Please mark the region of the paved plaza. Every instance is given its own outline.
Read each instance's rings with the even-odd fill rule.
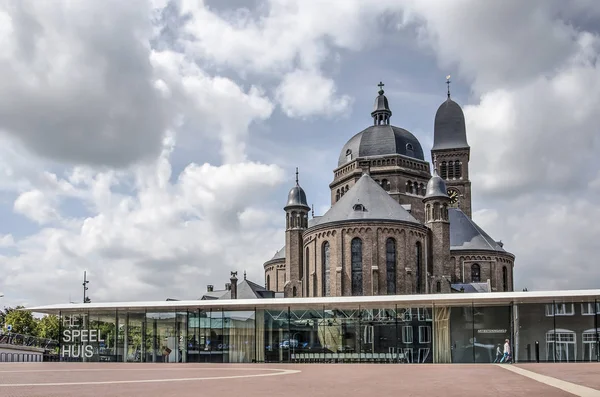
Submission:
[[[381,395],[422,396],[459,396],[472,395],[524,397],[541,396],[549,397],[568,396],[600,396],[600,364],[569,364],[479,365],[469,364],[439,365],[308,364],[304,365],[192,364],[46,363],[0,363],[0,396],[26,396],[31,397],[68,396],[161,396],[242,395],[246,397],[272,395],[327,397]]]

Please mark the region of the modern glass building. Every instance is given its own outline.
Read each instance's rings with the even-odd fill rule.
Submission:
[[[600,290],[476,293],[315,298],[206,300],[72,304],[28,308],[32,312],[55,314],[61,317],[60,357],[65,361],[250,363],[255,362],[300,363],[332,362],[373,363],[493,363],[498,349],[508,338],[515,362],[555,362],[600,361]]]

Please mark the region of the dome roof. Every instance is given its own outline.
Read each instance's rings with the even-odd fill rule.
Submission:
[[[434,142],[432,150],[450,149],[459,148],[468,148],[469,146],[467,142],[466,135],[465,119],[462,109],[458,104],[448,97],[446,101],[440,105],[435,115],[434,128]]]
[[[420,160],[424,160],[424,156],[422,148],[418,140],[413,134],[406,130],[401,128],[389,125],[373,125],[360,132],[351,138],[344,146],[341,151],[338,162],[338,167],[359,157],[388,155],[395,154],[403,155]]]
[[[300,187],[298,177],[298,168],[296,168],[296,185],[290,191],[288,195],[288,199],[285,208],[293,206],[299,207],[303,207],[310,210],[310,208],[307,203],[307,199],[304,190]]]
[[[443,179],[438,175],[436,170],[434,170],[434,173],[431,179],[428,181],[426,189],[425,199],[439,197],[448,198],[447,192],[446,185]]]
[[[384,93],[383,86],[385,85],[380,81],[378,95],[375,100],[374,109],[371,113],[374,121],[373,125],[360,132],[351,138],[343,147],[338,160],[338,166],[341,166],[359,157],[378,156],[398,154],[422,160],[424,160],[423,150],[417,138],[411,133],[404,129],[390,125],[390,120],[392,113],[389,107],[388,100]]]
[[[288,199],[286,207],[293,206],[301,206],[310,209],[307,203],[306,195],[303,189],[298,185],[291,189],[288,195]]]

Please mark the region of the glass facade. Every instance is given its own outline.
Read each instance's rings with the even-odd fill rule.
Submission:
[[[343,307],[302,303],[267,309],[235,310],[235,305],[181,310],[95,310],[61,313],[60,355],[63,361],[96,361],[181,363],[190,362],[225,363],[277,362],[290,363],[345,362],[426,363],[491,363],[500,361],[507,339],[513,359],[518,362],[565,362],[600,361],[600,300],[585,302],[550,301],[546,303],[535,303],[486,305],[471,303],[460,305],[417,305],[413,307],[390,304],[350,307],[346,301]]]

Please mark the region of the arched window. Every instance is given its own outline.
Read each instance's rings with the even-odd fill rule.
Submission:
[[[441,283],[442,282],[438,281],[436,283],[436,291],[437,293],[441,293]]]
[[[454,164],[454,175],[456,179],[460,179],[462,175],[461,168],[461,162],[457,161],[455,161]]]
[[[575,362],[577,355],[577,346],[576,335],[574,331],[566,329],[555,328],[546,333],[546,361],[563,362]]]
[[[441,175],[440,175],[442,179],[447,179],[448,175],[447,174],[447,164],[445,161],[441,163],[440,171]]]
[[[502,273],[503,287],[503,291],[508,291],[508,274],[507,267],[505,266],[503,266]]]
[[[270,275],[267,275],[266,278],[266,289],[269,290],[270,290]]]
[[[351,149],[347,149],[346,154],[346,161],[351,161],[352,159],[352,153]]]
[[[362,240],[359,238],[354,238],[351,242],[351,277],[352,279],[351,283],[352,296],[362,296],[363,271],[362,270]]]
[[[448,179],[454,179],[455,175],[454,174],[455,169],[454,168],[454,162],[452,161],[451,160],[448,164]]]
[[[322,282],[323,288],[323,296],[330,296],[330,246],[327,241],[322,244],[322,270],[323,278]]]
[[[310,277],[310,254],[308,246],[305,251],[306,252],[305,261],[305,266],[304,275],[307,276],[303,279],[305,280],[304,287],[305,296],[308,296],[308,292],[310,291],[309,287]]]
[[[294,286],[292,290],[292,294],[294,298],[295,297],[297,296],[297,290],[295,286]]]
[[[389,191],[390,189],[390,182],[386,179],[382,179],[381,183],[384,190]]]
[[[388,238],[386,242],[386,266],[387,288],[387,295],[396,295],[396,241],[392,238]]]
[[[419,190],[418,194],[421,195],[425,196],[425,188],[423,184],[421,183],[419,186]]]
[[[471,282],[480,282],[481,278],[481,273],[480,265],[478,264],[473,264],[471,267]]]
[[[422,249],[421,242],[417,242],[416,245],[416,256],[415,254],[416,262],[416,291],[417,293],[421,293],[421,288],[422,266]]]
[[[335,198],[336,202],[339,201],[340,197],[340,191],[341,190],[337,189]]]
[[[301,280],[303,279],[304,271],[304,265],[301,261],[298,271],[299,271],[298,278],[299,276],[299,280]]]
[[[407,181],[406,184],[406,193],[412,193],[412,189],[413,189],[412,183],[411,181]]]

